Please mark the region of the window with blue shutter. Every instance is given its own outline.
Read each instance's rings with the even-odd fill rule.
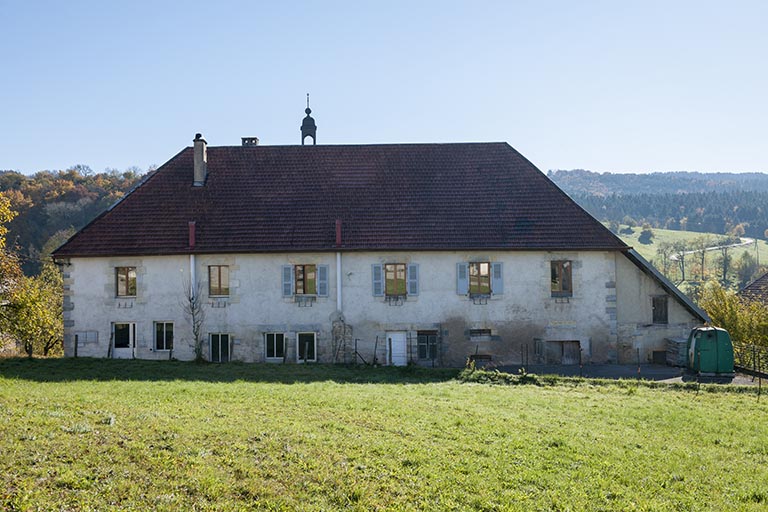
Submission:
[[[373,296],[383,296],[384,294],[383,269],[381,264],[372,264],[372,288]]]
[[[418,264],[409,264],[407,267],[407,294],[413,296],[418,295],[419,291],[419,268]]]
[[[328,265],[317,265],[317,296],[328,297],[328,277],[329,269]]]
[[[503,294],[503,270],[501,262],[493,262],[491,270],[491,292],[496,295]]]
[[[468,267],[468,263],[457,263],[457,294],[464,295],[468,293],[469,288]]]
[[[291,296],[293,295],[293,266],[289,265],[284,265],[282,268],[282,293],[284,297]]]

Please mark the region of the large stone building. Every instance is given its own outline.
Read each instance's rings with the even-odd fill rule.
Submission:
[[[506,143],[262,146],[256,138],[245,138],[241,146],[209,147],[199,134],[191,147],[185,148],[55,252],[65,278],[65,354],[73,356],[192,359],[195,351],[190,319],[184,308],[191,291],[201,296],[205,318],[201,328],[206,360],[351,362],[460,366],[472,355],[499,363],[594,363],[651,361],[665,350],[665,337],[684,335],[707,316],[629,247],[577,205],[532,164]]]

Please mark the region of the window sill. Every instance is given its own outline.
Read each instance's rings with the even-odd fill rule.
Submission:
[[[300,307],[311,307],[315,303],[317,299],[317,295],[294,295],[294,302]]]
[[[491,294],[474,294],[470,293],[469,298],[474,304],[479,305],[486,305],[491,298]]]

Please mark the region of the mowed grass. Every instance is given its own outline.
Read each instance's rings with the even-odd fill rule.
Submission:
[[[564,380],[548,386],[467,384],[455,380],[456,371],[359,367],[234,365],[197,365],[189,363],[93,360],[0,361],[0,509],[13,510],[422,510],[765,510],[768,505],[768,405],[753,392],[651,388],[630,381],[612,385]]]

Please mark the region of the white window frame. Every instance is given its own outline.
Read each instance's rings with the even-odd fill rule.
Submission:
[[[276,362],[280,362],[284,361],[287,353],[286,337],[285,333],[281,332],[264,332],[264,337],[265,353],[264,351],[266,361]],[[269,356],[269,344],[268,337],[271,336],[277,337],[278,336],[282,337],[283,351],[283,356]],[[276,337],[274,342],[272,343],[276,343]]]
[[[175,327],[173,321],[154,321],[153,324],[153,350],[160,352],[168,352],[173,350],[173,343],[175,336]],[[164,327],[163,328],[163,336],[164,338],[163,343],[164,347],[167,347],[167,332],[165,328],[166,325],[170,324],[171,328],[171,348],[158,348],[157,328],[161,323]]]
[[[213,332],[208,335],[209,343],[209,358],[210,362],[223,363],[227,363],[232,361],[232,336],[230,333],[222,332]],[[227,361],[221,361],[221,354],[219,351],[218,357],[218,361],[214,361],[213,352],[213,336],[227,336],[228,357]],[[219,340],[221,343],[221,338]]]

